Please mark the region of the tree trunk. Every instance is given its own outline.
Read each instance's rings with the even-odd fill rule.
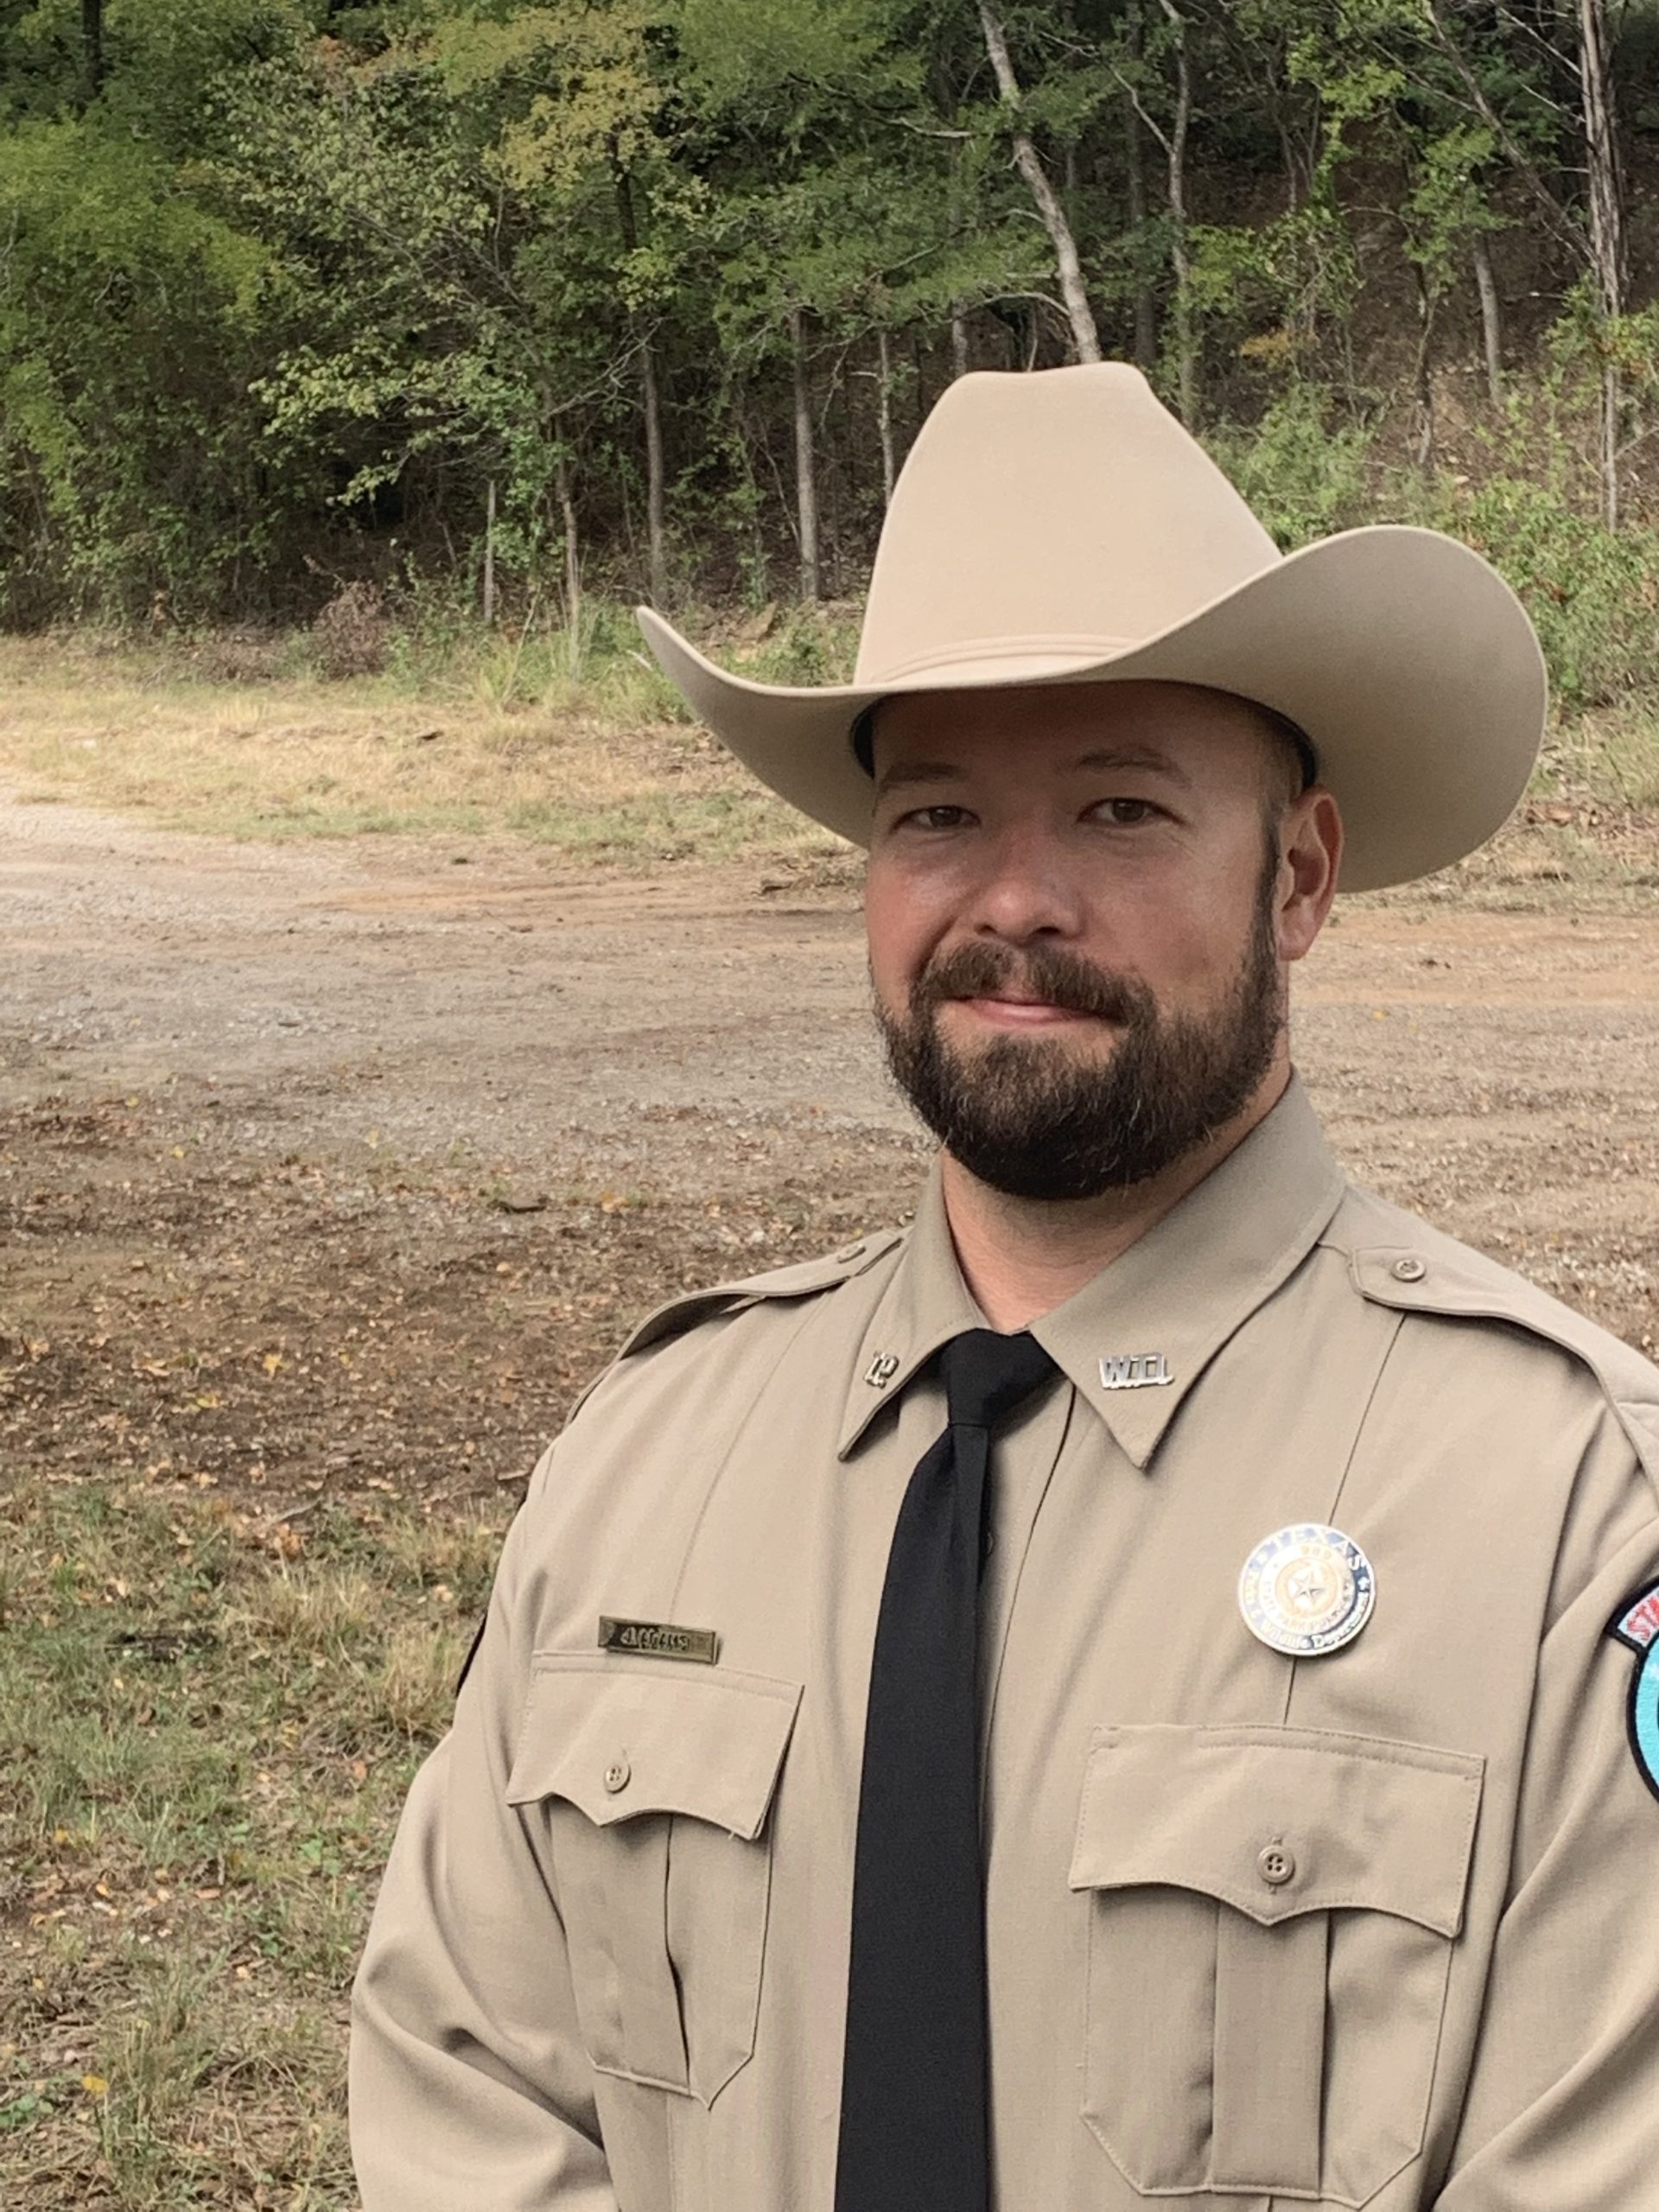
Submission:
[[[660,410],[652,340],[633,309],[628,317],[634,332],[641,364],[641,396],[647,459],[647,557],[649,595],[653,605],[661,609],[667,598],[664,467]],[[612,147],[612,168],[620,233],[626,251],[632,257],[638,248],[638,232],[631,178]]]
[[[965,309],[959,304],[952,308],[950,318],[950,336],[953,378],[958,378],[969,372],[970,362],[968,321]]]
[[[82,0],[81,13],[82,41],[82,105],[88,105],[98,97],[103,83],[105,72],[103,34],[103,0]]]
[[[1420,336],[1414,367],[1414,394],[1417,413],[1417,431],[1414,456],[1418,468],[1426,474],[1433,467],[1435,452],[1436,427],[1431,366],[1431,345],[1436,302],[1424,270],[1420,267],[1414,270],[1417,283]]]
[[[647,455],[647,494],[648,579],[651,601],[657,608],[664,607],[668,597],[664,447],[653,347],[650,339],[641,339],[642,393]]]
[[[1485,233],[1476,232],[1471,246],[1471,256],[1479,301],[1486,380],[1490,402],[1496,410],[1503,406],[1502,332],[1502,311]]]
[[[730,404],[747,498],[745,504],[748,518],[750,543],[747,559],[747,588],[756,606],[765,606],[772,596],[769,558],[764,520],[766,502],[754,463],[754,437],[741,378],[733,375]]]
[[[1080,262],[1072,232],[1030,136],[1017,122],[1023,110],[1020,90],[1012,66],[1004,29],[988,0],[980,0],[978,16],[1002,104],[1015,119],[1012,141],[1014,163],[1030,191],[1053,248],[1062,294],[1077,356],[1081,362],[1098,362],[1102,357],[1098,335],[1083,280]]]
[[[1625,310],[1626,260],[1617,143],[1613,86],[1609,65],[1605,0],[1579,0],[1580,59],[1584,114],[1589,201],[1591,257],[1601,318],[1605,324],[1615,324]],[[1617,530],[1619,521],[1618,444],[1623,402],[1619,371],[1610,331],[1604,333],[1600,434],[1604,516],[1608,530]]]
[[[1190,259],[1187,244],[1186,155],[1193,105],[1192,75],[1186,37],[1186,22],[1174,0],[1160,0],[1164,14],[1174,30],[1177,81],[1176,107],[1167,142],[1168,204],[1172,219],[1171,264],[1174,283],[1174,314],[1178,402],[1182,421],[1191,427],[1196,423],[1198,409],[1196,335],[1192,308]]]
[[[788,321],[792,351],[793,401],[801,593],[804,601],[816,604],[821,595],[817,500],[813,425],[807,370],[804,312],[798,307],[790,308]]]
[[[1152,285],[1140,259],[1147,214],[1144,158],[1140,119],[1132,98],[1126,94],[1122,105],[1122,125],[1125,137],[1127,211],[1136,255],[1134,305],[1134,349],[1136,364],[1145,372],[1155,365],[1157,347],[1155,306]],[[1135,26],[1136,49],[1138,54],[1138,18]]]
[[[496,611],[494,546],[497,514],[497,484],[493,477],[487,483],[486,526],[482,579],[482,620],[486,627],[493,626]]]
[[[896,462],[892,408],[892,378],[889,338],[884,327],[877,331],[878,363],[877,378],[877,423],[882,465],[884,509],[891,504],[896,476]]]
[[[556,463],[555,487],[561,514],[564,547],[564,591],[568,669],[573,677],[580,676],[583,655],[581,633],[582,599],[578,527],[566,457],[561,449]]]

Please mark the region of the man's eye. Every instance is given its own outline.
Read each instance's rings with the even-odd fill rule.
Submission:
[[[1119,798],[1103,802],[1093,810],[1116,826],[1134,826],[1151,819],[1159,811],[1152,802],[1141,798]]]
[[[958,805],[941,804],[914,810],[905,817],[907,823],[923,830],[944,830],[959,827],[968,817],[967,810]]]

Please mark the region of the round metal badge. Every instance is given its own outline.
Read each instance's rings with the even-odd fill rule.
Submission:
[[[1295,1656],[1319,1656],[1338,1649],[1357,1637],[1370,1616],[1375,1600],[1375,1578],[1370,1561],[1358,1546],[1339,1530],[1322,1523],[1293,1524],[1267,1537],[1251,1554],[1241,1574],[1238,1587],[1240,1609],[1251,1632],[1271,1649]]]

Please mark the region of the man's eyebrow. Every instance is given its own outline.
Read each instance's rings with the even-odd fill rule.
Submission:
[[[1109,772],[1130,769],[1161,774],[1184,788],[1191,788],[1192,778],[1173,760],[1156,748],[1126,746],[1092,750],[1072,763],[1075,769],[1094,772]]]
[[[909,789],[918,785],[957,783],[965,780],[965,771],[952,764],[901,760],[887,768],[877,782],[877,796],[882,796],[893,791]]]
[[[1179,786],[1190,789],[1192,779],[1178,764],[1156,748],[1127,745],[1090,750],[1071,763],[1073,771],[1097,773],[1134,770],[1163,775]],[[882,773],[876,785],[877,797],[919,786],[958,784],[966,780],[966,772],[959,766],[946,762],[899,760]]]

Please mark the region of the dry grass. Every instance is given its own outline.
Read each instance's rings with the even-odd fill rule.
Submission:
[[[760,861],[838,871],[849,849],[764,791],[709,735],[690,724],[620,626],[573,667],[568,641],[468,635],[443,644],[395,636],[391,673],[327,682],[308,669],[308,640],[212,639],[194,646],[94,638],[0,639],[0,778],[24,801],[73,798],[186,830],[261,841],[378,835],[524,840],[566,862],[650,870],[667,861]],[[1563,885],[1574,895],[1649,901],[1659,881],[1659,714],[1636,702],[1552,728],[1524,810],[1491,846],[1412,895],[1548,904]],[[852,618],[835,608],[773,628],[760,645],[728,626],[704,640],[750,672],[787,681],[818,681],[843,672]]]
[[[523,837],[575,861],[652,867],[667,860],[726,861],[755,855],[805,860],[838,853],[842,846],[761,790],[706,733],[665,717],[665,703],[636,665],[585,688],[551,676],[527,699],[520,680],[504,700],[507,666],[471,665],[463,681],[411,685],[395,677],[324,682],[308,676],[243,683],[204,679],[174,653],[0,639],[0,773],[23,799],[76,799],[188,830],[263,840],[375,834]]]

